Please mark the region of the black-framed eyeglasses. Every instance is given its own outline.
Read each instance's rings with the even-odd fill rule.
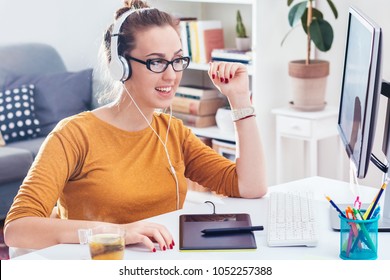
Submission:
[[[174,59],[171,61],[169,61],[165,59],[160,58],[148,59],[145,61],[135,58],[131,56],[126,56],[127,59],[135,61],[142,64],[146,65],[147,69],[155,73],[161,73],[165,71],[169,65],[172,65],[174,71],[179,72],[183,71],[184,70],[188,67],[190,62],[190,58],[188,57],[181,57]]]

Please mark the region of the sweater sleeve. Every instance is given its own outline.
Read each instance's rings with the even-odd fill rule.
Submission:
[[[235,163],[219,154],[214,150],[205,144],[190,131],[184,142],[184,146],[183,148],[186,167],[185,176],[193,181],[198,183],[216,193],[232,197],[240,197],[238,186],[238,180]]]
[[[40,217],[49,217],[55,205],[61,194],[65,184],[76,169],[76,151],[65,138],[55,131],[48,135],[43,144],[20,188],[16,196],[6,219],[5,224],[13,220],[23,217],[33,216]]]

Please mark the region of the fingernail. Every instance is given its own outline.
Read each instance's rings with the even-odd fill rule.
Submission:
[[[225,79],[225,80],[226,85],[229,81],[228,79]]]
[[[172,245],[175,246],[175,243],[173,239],[172,241]]]
[[[156,248],[152,248],[154,249],[151,251],[155,253],[156,252]]]
[[[166,246],[164,244],[163,249],[163,251],[166,251]]]
[[[215,74],[212,74],[212,79],[215,79]]]
[[[233,74],[230,74],[230,78],[231,80],[233,76],[231,75]]]
[[[173,249],[173,245],[171,244],[169,245],[170,249]]]
[[[224,81],[224,78],[220,78],[220,80],[223,84]]]

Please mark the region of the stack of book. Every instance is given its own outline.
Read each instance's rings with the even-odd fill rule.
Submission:
[[[224,35],[221,21],[217,20],[197,20],[193,18],[183,18],[180,22],[180,35],[182,43],[184,56],[189,56],[193,62],[198,63],[208,63],[211,59],[211,53],[213,49],[219,49],[224,48]]]
[[[251,64],[252,59],[252,55],[251,51],[242,51],[235,49],[213,49],[211,53],[211,59],[214,61],[222,61],[235,62],[239,62],[245,64]]]
[[[185,125],[196,127],[207,127],[216,125],[215,116],[218,108],[225,106],[227,102],[226,98],[215,88],[211,88],[192,85],[187,85],[185,86],[179,86],[176,92],[172,105],[173,116],[174,116],[182,120]]]

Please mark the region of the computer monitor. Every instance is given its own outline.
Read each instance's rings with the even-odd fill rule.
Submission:
[[[382,83],[381,67],[382,65],[382,30],[376,23],[356,8],[351,7],[349,10],[344,62],[338,122],[338,127],[339,135],[354,169],[355,174],[357,178],[365,178],[371,161],[387,175],[387,165],[381,162],[372,152],[376,127],[376,123],[377,117],[386,117],[384,116],[378,116],[379,102],[379,94],[381,93]],[[390,211],[390,205],[386,205],[384,211]],[[390,122],[386,121],[385,131]],[[386,151],[390,145],[386,144]],[[389,137],[383,141],[388,141]]]
[[[338,122],[338,129],[340,137],[353,166],[356,170],[356,174],[357,178],[365,178],[370,161],[375,132],[380,90],[382,81],[381,76],[381,28],[360,12],[354,8],[350,8],[349,14],[345,53]]]

